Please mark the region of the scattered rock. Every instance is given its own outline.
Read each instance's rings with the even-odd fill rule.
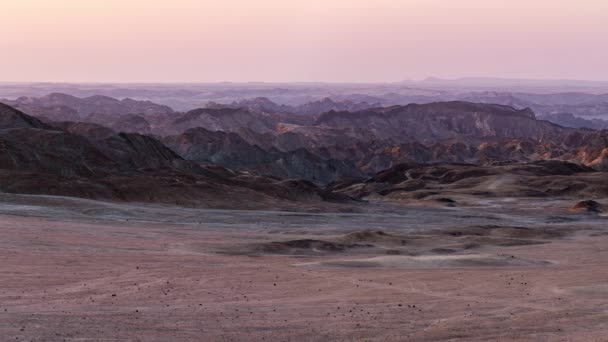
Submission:
[[[574,205],[570,210],[573,211],[578,212],[602,213],[604,210],[603,206],[599,203],[593,200],[583,200]]]

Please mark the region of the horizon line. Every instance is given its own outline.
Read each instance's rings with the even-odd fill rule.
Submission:
[[[84,81],[39,81],[35,80],[23,81],[0,81],[0,84],[130,84],[134,85],[145,84],[186,84],[190,85],[203,84],[389,84],[412,83],[427,83],[450,82],[473,82],[477,81],[484,82],[490,81],[503,82],[559,82],[566,83],[570,82],[575,83],[608,83],[608,80],[598,80],[567,78],[528,78],[506,77],[480,76],[467,76],[455,78],[446,78],[430,76],[422,79],[406,79],[394,81],[331,81],[327,80],[313,81],[232,81],[228,80],[222,81],[180,81],[176,80],[166,81],[94,81],[90,80]]]
[[[325,80],[315,81],[213,81],[96,81],[92,80],[84,81],[37,81],[33,80],[27,81],[0,81],[0,85],[15,84],[92,84],[104,84],[111,85],[115,84],[136,85],[175,85],[179,84],[188,85],[207,84],[211,85],[228,84],[310,84],[347,85],[351,84],[355,85],[376,84],[417,84],[450,83],[467,82],[471,83],[478,82],[500,82],[504,83],[513,82],[540,83],[573,83],[608,84],[608,80],[597,80],[570,78],[529,78],[507,77],[481,76],[468,76],[453,78],[446,78],[431,76],[421,79],[406,79],[395,81],[329,81]]]

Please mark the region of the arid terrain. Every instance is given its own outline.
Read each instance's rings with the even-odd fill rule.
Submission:
[[[309,213],[197,209],[157,204],[115,203],[60,197],[1,194],[0,201],[0,333],[4,341],[453,341],[605,341],[608,334],[608,228],[604,201],[579,203],[571,198],[542,199],[525,197],[511,198],[460,199],[457,206],[447,200],[393,204],[373,201],[351,213]]]
[[[4,0],[0,12],[0,342],[608,342],[608,43],[608,1],[368,0],[283,1],[279,0],[85,0]]]
[[[263,95],[264,86],[230,91],[223,101],[181,111],[143,99],[114,98],[103,95],[74,96],[55,92],[37,97],[23,96],[0,103],[0,286],[0,335],[3,341],[533,341],[608,341],[608,132],[601,121],[579,113],[603,112],[605,94],[462,93],[454,99],[445,91],[407,105],[407,88],[398,96],[321,98],[293,103],[276,103],[265,97],[239,99],[239,95]],[[550,119],[573,121],[570,127],[541,119],[535,111],[548,115],[565,105],[575,109]],[[343,95],[357,90],[344,86],[331,90]],[[312,91],[295,87],[291,96]]]

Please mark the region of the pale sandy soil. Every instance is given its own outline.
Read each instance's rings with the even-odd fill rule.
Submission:
[[[296,214],[272,212],[214,211],[147,206],[108,204],[90,201],[6,196],[0,199],[0,341],[608,341],[608,219],[597,215],[575,214],[564,210],[572,201],[488,201],[464,208],[421,207],[406,206],[392,214]],[[408,240],[401,245],[384,236],[367,246],[335,251],[285,249],[275,253],[264,253],[251,246],[265,246],[266,242],[305,239],[346,242],[344,234],[367,229],[381,230]],[[435,230],[460,228],[466,236],[468,227],[492,225],[496,227],[528,227],[538,231],[567,231],[564,236],[531,235],[525,238],[536,245],[497,246],[514,238],[511,230],[500,231],[469,249],[462,246],[471,239],[439,233]],[[432,253],[432,248],[455,249],[449,253]],[[401,251],[395,255],[387,255],[387,248]]]

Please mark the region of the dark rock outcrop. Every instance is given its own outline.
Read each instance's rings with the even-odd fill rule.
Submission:
[[[288,208],[292,210],[305,210],[304,202],[318,204],[324,201],[324,191],[312,183],[304,186],[274,179],[230,170],[214,165],[207,166],[185,160],[153,137],[131,133],[116,133],[98,125],[64,122],[52,127],[13,108],[1,105],[0,113],[0,191],[18,193],[58,195],[113,200],[141,201],[228,208]],[[349,198],[332,196],[332,200],[339,198]]]
[[[583,212],[600,213],[604,211],[604,210],[603,206],[599,203],[593,200],[584,200],[575,204],[571,209],[572,211],[579,212]]]
[[[48,129],[52,127],[44,123],[40,120],[30,116],[12,107],[2,103],[0,103],[0,129],[21,128],[27,128]]]
[[[338,179],[363,176],[353,164],[345,161],[329,160],[323,159],[302,148],[293,151],[283,152],[276,149],[265,150],[258,146],[250,144],[237,134],[217,131],[211,131],[201,128],[194,128],[176,136],[164,137],[163,142],[176,151],[183,157],[188,160],[207,162],[238,170],[248,170],[281,178],[301,178],[321,183],[326,183]]]
[[[332,184],[332,190],[354,198],[365,199],[369,197],[376,197],[393,200],[412,200],[431,199],[437,203],[438,199],[460,195],[499,197],[526,197],[571,196],[577,197],[594,196],[608,196],[608,173],[598,172],[588,167],[562,161],[539,161],[527,163],[505,163],[500,165],[484,166],[469,164],[401,164],[380,172],[364,181],[349,182],[344,184]]]

